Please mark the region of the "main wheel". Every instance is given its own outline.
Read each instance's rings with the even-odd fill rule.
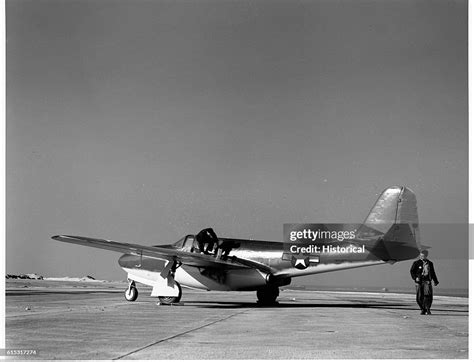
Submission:
[[[266,286],[257,290],[257,293],[258,303],[262,305],[270,305],[275,303],[276,299],[279,295],[279,288],[276,286]]]
[[[160,302],[164,304],[170,304],[177,303],[180,301],[182,294],[182,290],[180,284],[177,282],[175,282],[177,286],[179,291],[178,296],[174,297],[166,297],[162,296],[158,297]]]
[[[136,300],[138,296],[138,291],[136,287],[132,286],[130,286],[130,287],[126,289],[124,294],[127,301],[131,302]]]

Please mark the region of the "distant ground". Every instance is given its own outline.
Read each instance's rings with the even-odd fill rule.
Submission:
[[[62,281],[80,281],[85,282],[89,281],[98,282],[104,282],[104,280],[98,280],[91,276],[77,277],[45,277],[41,275],[39,275],[35,273],[30,273],[28,274],[8,274],[6,275],[6,279],[11,279],[16,280],[14,279],[31,280],[39,280]]]

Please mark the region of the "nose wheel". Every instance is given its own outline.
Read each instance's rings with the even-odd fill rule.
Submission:
[[[125,291],[124,295],[126,300],[130,302],[132,302],[136,300],[138,296],[138,291],[137,289],[134,281],[131,281],[128,288]]]

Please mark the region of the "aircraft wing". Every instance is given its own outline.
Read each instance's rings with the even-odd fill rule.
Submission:
[[[151,246],[147,246],[136,244],[117,242],[109,240],[78,236],[60,235],[55,235],[52,239],[64,242],[103,249],[128,254],[140,256],[144,256],[157,259],[171,261],[175,260],[187,265],[199,267],[210,267],[226,269],[248,269],[252,268],[260,270],[264,272],[273,272],[272,269],[265,265],[244,259],[236,258],[230,258],[226,260],[218,259],[211,255],[188,252],[173,248]]]

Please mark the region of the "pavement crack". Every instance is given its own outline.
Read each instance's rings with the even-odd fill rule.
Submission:
[[[206,327],[226,320],[231,318],[237,315],[243,314],[249,311],[250,309],[245,310],[219,319],[205,324],[185,331],[171,336],[170,337],[164,338],[131,351],[127,353],[113,359],[114,360],[119,360],[123,358],[131,355],[158,344],[184,335]]]

